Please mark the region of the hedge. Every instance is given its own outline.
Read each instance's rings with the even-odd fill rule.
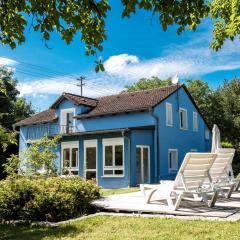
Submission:
[[[86,181],[78,177],[63,178],[55,177],[45,179],[43,178],[33,178],[21,177],[16,179],[10,178],[0,181],[0,218],[3,220],[22,220],[51,221],[53,222],[60,221],[75,217],[80,216],[89,212],[91,208],[90,202],[100,197],[99,189],[93,181]]]

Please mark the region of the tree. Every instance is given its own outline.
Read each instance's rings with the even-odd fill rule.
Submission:
[[[0,90],[1,88],[0,95],[0,178],[4,177],[2,166],[6,161],[6,159],[13,153],[18,153],[17,142],[17,134],[12,131],[12,125],[16,122],[30,116],[30,115],[34,113],[31,103],[29,103],[23,98],[18,97],[19,92],[16,87],[18,82],[13,77],[13,72],[4,67],[0,67]]]
[[[125,86],[125,90],[124,91],[128,92],[132,92],[141,90],[152,89],[160,87],[163,87],[171,85],[171,81],[170,79],[164,80],[159,79],[158,77],[154,77],[154,76],[150,78],[142,78],[132,85]]]
[[[107,12],[111,10],[110,5],[107,0],[81,0],[77,1],[55,0],[28,0],[24,1],[9,0],[0,2],[0,39],[1,43],[6,44],[13,48],[25,42],[25,31],[27,27],[32,29],[41,33],[44,42],[46,46],[53,32],[60,34],[61,38],[68,44],[72,41],[74,36],[79,33],[81,34],[81,41],[85,43],[86,55],[96,55],[97,51],[103,51],[102,42],[107,39],[105,24],[105,20],[107,16]],[[123,10],[122,17],[129,17],[140,9],[152,12],[153,15],[157,15],[161,26],[165,32],[169,26],[174,24],[178,26],[177,31],[178,34],[182,33],[187,27],[191,30],[195,31],[202,19],[210,17],[214,23],[213,34],[213,39],[211,44],[211,48],[217,50],[221,48],[227,38],[232,40],[240,34],[240,21],[239,17],[240,9],[240,5],[239,1],[233,0],[191,0],[193,1],[183,0],[178,1],[170,0],[166,1],[162,0],[157,1],[147,0],[135,0],[137,1],[122,0]],[[104,70],[101,60],[96,60],[96,71],[100,71]]]
[[[58,135],[53,138],[48,138],[50,137],[45,136],[38,140],[31,143],[31,144],[27,149],[20,153],[20,155],[12,154],[7,160],[5,164],[3,164],[4,170],[8,175],[13,176],[20,173],[21,174],[30,175],[39,174],[38,171],[41,170],[48,176],[56,175],[57,171],[56,161],[57,157],[56,150],[58,146],[59,141],[62,136]]]

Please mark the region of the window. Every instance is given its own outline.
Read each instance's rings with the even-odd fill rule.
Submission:
[[[190,152],[197,152],[197,149],[191,149]]]
[[[198,131],[198,117],[197,112],[193,112],[193,131]]]
[[[103,175],[105,176],[120,177],[124,175],[124,142],[123,138],[115,138],[111,139],[103,139]]]
[[[169,149],[168,152],[169,167],[169,171],[172,172],[176,172],[178,169],[178,153],[177,149]]]
[[[68,108],[70,109],[65,109],[61,110],[61,121],[60,119],[61,123],[60,122],[61,126],[61,133],[70,133],[74,132],[75,128],[74,129],[75,123],[74,117],[75,113],[75,109],[73,108]]]
[[[172,110],[172,104],[168,103],[166,103],[166,125],[169,126],[173,126]]]
[[[62,150],[61,154],[62,164],[62,174],[69,174],[78,175],[79,168],[78,170],[79,163],[79,155],[78,146],[78,142],[62,142],[61,146]]]
[[[210,136],[209,130],[207,129],[205,129],[205,139],[208,140],[209,140]]]
[[[84,143],[84,156],[85,174],[85,178],[88,179],[96,179],[97,181],[97,140],[85,140]]]
[[[179,115],[180,113],[180,129],[187,130],[188,128],[188,123],[187,110],[183,108],[180,108]]]

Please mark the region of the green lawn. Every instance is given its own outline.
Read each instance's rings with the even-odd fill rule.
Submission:
[[[139,187],[132,187],[130,188],[113,189],[101,189],[100,191],[102,196],[107,196],[115,194],[119,194],[128,193],[140,191]]]
[[[0,226],[0,239],[23,240],[54,240],[58,239],[65,240],[95,240],[112,239],[116,240],[129,239],[155,239],[178,240],[210,240],[214,239],[219,240],[240,240],[240,222],[207,221],[193,221],[170,219],[147,218],[125,217],[101,216],[90,218],[61,226],[53,229],[49,228],[26,227]]]

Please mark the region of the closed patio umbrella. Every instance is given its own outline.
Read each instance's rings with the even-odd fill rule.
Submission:
[[[211,152],[213,153],[217,152],[217,149],[221,148],[221,144],[220,131],[217,125],[215,124],[214,124],[212,132],[212,145]]]

